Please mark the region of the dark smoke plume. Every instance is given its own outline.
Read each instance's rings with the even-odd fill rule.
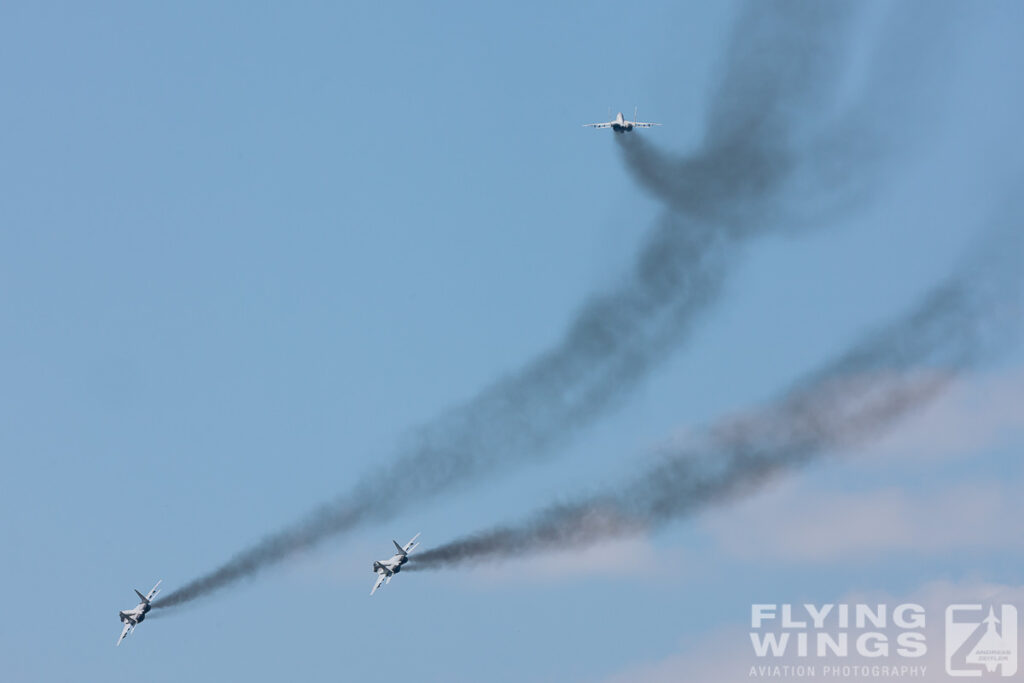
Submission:
[[[780,225],[765,217],[741,232],[725,229],[738,213],[730,207],[742,204],[747,214],[782,215],[771,208],[786,202],[814,201],[785,191],[787,177],[799,166],[800,149],[789,145],[810,118],[803,103],[825,106],[838,73],[848,16],[837,3],[811,11],[804,3],[752,3],[740,20],[714,100],[707,144],[696,162],[716,172],[706,180],[701,173],[690,175],[686,191],[700,196],[701,211],[671,211],[651,230],[631,271],[617,287],[588,301],[574,317],[560,343],[516,372],[504,377],[475,397],[418,430],[402,444],[391,464],[371,473],[351,493],[325,505],[305,519],[266,538],[154,604],[157,608],[177,605],[209,593],[366,521],[397,511],[395,504],[422,501],[501,467],[546,456],[576,432],[620,403],[687,335],[698,318],[717,298],[741,240]],[[391,502],[386,512],[371,506],[385,494]],[[773,32],[786,25],[785,40],[772,42]],[[768,23],[763,14],[768,4],[773,8]],[[816,68],[796,68],[809,59]],[[765,115],[750,119],[754,109]],[[762,46],[751,54],[750,45]]]
[[[784,223],[808,223],[808,205],[832,204],[859,188],[860,179],[848,177],[862,168],[869,158],[834,143],[837,138],[856,139],[862,151],[869,143],[868,128],[859,131],[854,122],[863,112],[832,112],[836,84],[841,78],[855,6],[843,3],[793,3],[763,2],[748,5],[735,24],[725,55],[722,73],[706,113],[707,127],[704,139],[697,152],[678,159],[657,150],[644,135],[617,136],[629,169],[641,185],[675,211],[719,226],[722,230],[741,236]]]
[[[664,453],[650,469],[624,485],[546,508],[521,524],[490,529],[413,556],[409,569],[426,569],[519,556],[528,552],[584,546],[608,538],[645,531],[740,494],[780,471],[802,465],[832,450],[852,446],[878,434],[937,395],[960,373],[1003,350],[1021,320],[1020,259],[1024,257],[1020,237],[1005,229],[997,249],[984,256],[980,267],[971,268],[932,290],[912,312],[864,339],[760,409],[712,425],[696,445]]]

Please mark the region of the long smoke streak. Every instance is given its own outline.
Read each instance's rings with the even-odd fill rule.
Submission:
[[[1002,231],[998,246],[980,268],[972,268],[937,287],[908,315],[874,333],[758,410],[710,426],[698,445],[663,454],[651,468],[625,485],[541,510],[522,524],[497,527],[413,556],[409,569],[429,569],[519,556],[529,552],[576,547],[653,528],[738,495],[780,471],[802,465],[835,449],[847,447],[877,435],[937,395],[959,374],[1004,349],[1021,318],[1020,261],[1024,254],[1015,228]]]
[[[771,22],[762,21],[765,3],[752,3],[740,20],[712,108],[706,144],[698,156],[712,174],[690,174],[686,191],[701,198],[701,211],[670,212],[650,233],[630,274],[618,288],[592,299],[575,315],[562,341],[515,373],[496,382],[474,398],[413,433],[390,464],[366,477],[351,493],[325,505],[306,518],[266,538],[154,604],[163,608],[190,601],[230,584],[372,518],[398,511],[396,505],[421,501],[501,467],[546,455],[579,429],[611,409],[684,339],[699,315],[715,301],[741,240],[780,225],[772,220],[755,220],[741,234],[725,228],[740,217],[781,215],[774,207],[802,199],[784,191],[786,180],[799,167],[800,151],[787,145],[807,121],[796,104],[826,105],[837,76],[848,19],[846,6],[830,3],[814,10],[797,3],[774,3]],[[771,40],[781,24],[789,27],[784,41]],[[372,504],[386,494],[391,503],[384,512]],[[761,122],[752,126],[748,112],[755,109],[763,113]],[[772,45],[772,50],[750,53],[746,45]],[[797,68],[810,59],[815,69]]]

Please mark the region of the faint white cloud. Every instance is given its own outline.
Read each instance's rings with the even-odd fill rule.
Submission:
[[[1003,550],[1017,545],[1007,543],[1024,532],[1024,500],[1018,494],[1017,487],[998,481],[976,484],[958,484],[948,488],[923,492],[910,492],[895,488],[850,492],[823,489],[806,480],[790,480],[702,519],[701,525],[724,550],[743,558],[771,559],[784,562],[832,562],[840,560],[869,561],[892,552],[924,554],[955,550]]]
[[[1024,440],[1024,368],[1018,367],[998,373],[973,375],[954,384],[952,388],[863,451],[865,459],[897,457],[930,460],[969,456],[982,450]]]
[[[677,683],[687,681],[750,682],[750,668],[766,664],[766,660],[755,657],[750,640],[748,614],[734,624],[711,632],[695,640],[683,640],[679,650],[656,660],[634,663],[604,678],[604,683]],[[1005,585],[982,582],[967,582],[957,583],[937,581],[927,583],[905,595],[894,595],[886,592],[850,593],[835,600],[836,605],[864,603],[869,605],[913,603],[923,607],[927,616],[924,631],[927,650],[925,656],[911,660],[889,659],[890,664],[911,662],[915,665],[925,667],[925,674],[911,679],[920,683],[937,683],[952,680],[945,672],[944,649],[944,614],[947,606],[958,603],[975,603],[1014,604],[1024,615],[1024,585]],[[795,656],[770,659],[772,664],[810,664],[808,659],[800,660]],[[867,660],[852,655],[842,663],[871,665],[882,663],[877,660]],[[805,682],[821,678],[784,677],[771,680]],[[779,595],[777,600],[782,604],[789,597]],[[877,677],[862,680],[885,680]]]
[[[938,490],[922,490],[911,480],[906,487],[892,484],[864,492],[822,487],[812,476],[783,477],[757,493],[701,517],[700,526],[725,550],[740,557],[799,562],[830,562],[842,559],[870,561],[890,552],[936,553],[960,550],[1003,550],[1008,537],[1024,533],[1024,500],[1017,494],[1020,482],[1009,481],[997,473],[978,472],[981,482],[960,483]],[[851,471],[867,469],[880,476],[885,463],[910,463],[922,468],[935,467],[950,460],[971,458],[984,449],[1011,443],[1024,443],[1024,367],[998,373],[974,376],[957,382],[949,391],[887,435],[842,462]]]
[[[653,661],[635,663],[603,679],[603,683],[679,683],[683,681],[719,681],[732,680],[722,675],[725,669],[723,662],[734,660],[737,652],[749,642],[743,629],[736,627],[717,632],[700,639],[698,643],[688,644],[684,642],[681,651]],[[741,669],[733,669],[737,671],[746,671]]]

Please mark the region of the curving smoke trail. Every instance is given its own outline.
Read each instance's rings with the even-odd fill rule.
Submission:
[[[672,210],[717,225],[725,232],[742,237],[782,223],[809,223],[807,203],[840,203],[851,192],[862,190],[857,172],[873,160],[864,150],[875,130],[858,106],[835,111],[835,92],[848,52],[851,25],[856,20],[854,4],[764,2],[747,5],[732,30],[718,82],[706,113],[707,127],[701,146],[692,154],[677,159],[660,151],[643,136],[617,135],[628,168],[639,183]],[[860,152],[835,144],[835,138],[850,138],[857,134]],[[841,166],[843,174],[822,172]],[[788,195],[797,202],[779,201]]]
[[[319,508],[306,518],[267,537],[154,604],[159,609],[187,602],[226,586],[370,519],[371,504],[386,492],[390,500],[411,505],[503,467],[549,455],[555,447],[614,407],[684,340],[700,314],[715,302],[742,240],[781,225],[784,206],[814,200],[787,187],[787,180],[800,165],[801,149],[790,144],[815,118],[797,104],[811,104],[826,109],[839,75],[851,5],[831,3],[813,7],[792,2],[750,3],[740,19],[713,104],[707,144],[698,156],[700,164],[716,173],[689,175],[686,191],[700,197],[700,211],[670,210],[648,236],[631,271],[617,287],[589,300],[573,318],[559,344],[464,403],[411,434],[389,464],[371,473],[349,493]],[[752,220],[743,231],[729,229],[741,215]],[[750,110],[763,111],[764,120],[752,124]],[[773,37],[780,26],[788,27],[783,41]],[[794,68],[807,59],[815,63],[814,69]],[[771,47],[750,53],[749,44]],[[374,508],[372,518],[379,522],[382,512]],[[763,16],[770,4],[771,22]],[[750,174],[756,157],[756,175]]]
[[[878,434],[940,393],[955,376],[1003,350],[1022,317],[1019,261],[1024,257],[1017,225],[999,231],[1000,238],[977,263],[932,290],[912,312],[871,334],[761,408],[720,422],[708,429],[697,446],[666,452],[645,472],[621,486],[543,509],[522,523],[479,532],[411,557],[410,569],[427,569],[520,556],[524,553],[587,545],[604,539],[648,530],[742,493],[780,471],[799,466],[834,449],[848,447]]]

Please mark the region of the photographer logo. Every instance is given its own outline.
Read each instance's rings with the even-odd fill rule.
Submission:
[[[947,607],[946,614],[945,662],[947,675],[959,677],[1010,677],[1017,673],[1018,665],[1018,612],[1014,605],[957,604]]]

